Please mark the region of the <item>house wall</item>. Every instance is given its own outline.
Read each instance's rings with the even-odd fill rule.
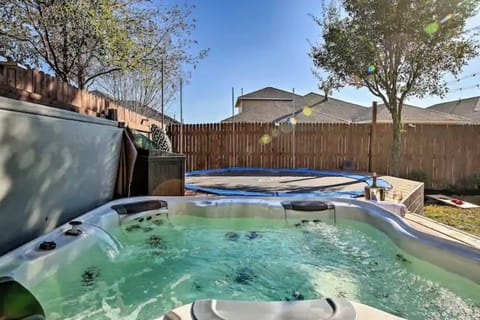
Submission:
[[[292,101],[273,100],[245,100],[242,107],[241,112],[238,112],[235,117],[235,122],[271,122],[284,116],[292,111]],[[227,121],[231,123],[231,120]]]
[[[243,112],[253,112],[258,111],[259,108],[264,109],[269,109],[276,108],[277,105],[287,105],[291,107],[293,102],[289,101],[285,101],[263,100],[244,100],[242,104],[242,108]]]
[[[252,108],[253,108],[258,105],[257,102],[258,101],[246,100],[242,100],[240,104],[239,113],[244,112],[248,112],[252,110]]]
[[[122,129],[118,127],[116,122],[11,99],[0,97],[0,255],[38,236],[43,234],[89,210],[112,199],[117,171],[122,134]]]

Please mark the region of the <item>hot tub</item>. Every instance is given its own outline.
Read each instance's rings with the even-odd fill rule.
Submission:
[[[46,314],[47,319],[250,319],[259,317],[285,319],[390,319],[478,319],[480,312],[480,250],[429,235],[413,229],[398,216],[371,203],[351,199],[329,198],[316,199],[284,198],[266,199],[226,198],[143,197],[115,201],[102,206],[51,232],[22,246],[0,258],[0,296],[4,301],[0,316],[15,317],[13,308],[4,305],[17,301],[16,309],[22,308],[22,304],[35,305],[26,296],[39,302],[30,314]],[[15,299],[15,287],[22,292],[22,299]]]

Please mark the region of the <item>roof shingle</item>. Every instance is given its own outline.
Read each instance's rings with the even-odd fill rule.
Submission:
[[[234,116],[223,120],[222,122],[278,122],[287,121],[294,111],[298,122],[350,123],[355,116],[366,109],[365,107],[340,100],[332,98],[325,99],[322,95],[311,92],[303,96],[295,94],[295,103],[293,100],[293,93],[271,87],[267,87],[239,97],[237,101],[237,107],[240,101],[248,104],[248,108]],[[307,106],[312,108],[312,114],[308,117],[302,113],[303,108]]]
[[[316,109],[320,112],[333,116],[340,118],[349,122],[353,122],[354,118],[368,110],[366,107],[341,100],[330,97],[326,101],[322,101],[312,106],[312,109]]]
[[[283,90],[271,87],[267,87],[238,97],[238,100],[246,99],[258,99],[279,100],[292,100],[292,92],[290,92]]]
[[[402,112],[402,122],[419,123],[470,123],[471,121],[466,118],[438,111],[422,108],[404,104]],[[392,118],[388,109],[382,104],[377,107],[377,122],[392,122]],[[367,108],[366,111],[358,115],[354,120],[354,122],[361,123],[369,123],[372,119],[372,115],[371,108]]]
[[[447,113],[459,116],[470,119],[475,123],[480,123],[480,97],[474,97],[465,99],[458,100],[445,102],[433,105],[428,108],[429,110],[433,110]]]
[[[265,100],[263,101],[254,101],[249,103],[253,104],[252,108],[248,111],[241,112],[234,116],[223,120],[222,122],[273,122],[277,119],[282,117],[288,114],[289,116],[292,112],[293,106],[292,101],[275,101]],[[299,107],[297,106],[296,110],[299,110]]]

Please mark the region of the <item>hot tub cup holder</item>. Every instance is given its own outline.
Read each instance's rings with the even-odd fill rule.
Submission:
[[[56,244],[55,241],[44,241],[42,242],[41,242],[38,248],[43,251],[48,251],[52,250],[56,248]]]
[[[77,227],[83,223],[80,221],[70,221],[69,224],[71,225],[71,229],[67,230],[65,233],[65,235],[72,236],[78,236],[82,234],[83,232],[82,230]]]

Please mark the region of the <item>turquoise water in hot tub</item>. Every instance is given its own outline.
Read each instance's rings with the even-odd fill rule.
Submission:
[[[204,218],[189,216],[176,216],[165,220],[146,221],[136,225],[123,226],[112,233],[122,245],[117,253],[110,248],[93,248],[80,259],[31,288],[46,310],[49,319],[153,319],[173,308],[200,299],[279,300],[313,299],[323,297],[345,297],[409,319],[480,319],[480,286],[474,283],[408,256],[393,245],[384,234],[364,224],[341,220],[336,226],[324,223],[305,223],[300,226],[288,225],[283,220],[257,219]]]

